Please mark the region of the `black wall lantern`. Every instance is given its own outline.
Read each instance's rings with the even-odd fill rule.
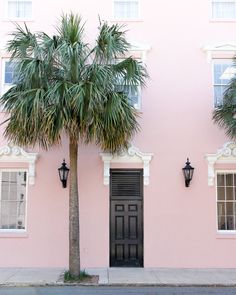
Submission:
[[[70,169],[66,166],[67,164],[65,163],[65,159],[64,159],[62,164],[60,168],[58,168],[59,176],[62,183],[63,188],[66,188],[67,184],[67,180],[69,172]]]
[[[185,186],[188,187],[189,187],[190,181],[191,181],[193,176],[194,168],[190,165],[189,158],[187,158],[187,160],[186,164],[184,168],[182,168],[185,180]]]

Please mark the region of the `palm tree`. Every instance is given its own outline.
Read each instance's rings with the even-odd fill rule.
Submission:
[[[145,69],[140,62],[131,57],[127,57],[129,45],[125,38],[125,33],[120,26],[115,24],[110,26],[105,22],[99,24],[98,36],[93,47],[86,43],[83,39],[84,26],[79,16],[71,14],[62,16],[60,23],[57,28],[57,34],[51,37],[43,32],[31,33],[27,26],[22,27],[18,26],[7,46],[8,50],[11,54],[11,59],[16,67],[15,85],[3,95],[0,101],[3,105],[8,117],[4,134],[8,140],[19,145],[35,147],[33,146],[38,145],[47,150],[53,146],[61,143],[61,135],[65,133],[69,140],[70,172],[69,213],[69,270],[72,275],[78,276],[80,272],[79,219],[79,208],[77,178],[78,143],[95,143],[104,150],[108,150],[113,153],[127,147],[131,138],[139,128],[137,120],[139,114],[129,102],[128,94],[137,91],[139,85],[144,85],[147,74]]]
[[[214,122],[218,124],[220,127],[224,129],[226,133],[232,140],[236,140],[236,77],[233,77],[229,82],[224,93],[223,98],[222,104],[218,106],[217,107],[213,112],[213,118]],[[234,67],[236,67],[236,64],[234,64]]]

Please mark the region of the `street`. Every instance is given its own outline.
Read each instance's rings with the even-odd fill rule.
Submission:
[[[0,295],[64,295],[73,295],[77,294],[82,295],[123,295],[127,294],[132,295],[196,295],[200,294],[204,295],[227,295],[236,294],[236,288],[230,287],[82,287],[74,286],[72,287],[0,287]]]

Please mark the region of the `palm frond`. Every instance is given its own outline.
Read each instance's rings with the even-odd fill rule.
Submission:
[[[57,28],[57,34],[51,37],[43,32],[31,33],[27,26],[17,28],[13,34],[13,38],[8,44],[8,49],[11,53],[11,59],[16,64],[17,72],[15,85],[1,97],[0,101],[9,117],[4,135],[12,141],[20,145],[40,145],[46,149],[61,142],[61,134],[65,133],[71,140],[88,143],[93,142],[105,149],[114,152],[127,147],[134,134],[140,129],[137,121],[139,114],[129,102],[127,91],[118,91],[117,84],[122,79],[124,86],[131,91],[136,91],[139,86],[144,86],[147,75],[146,69],[142,64],[131,57],[117,63],[115,59],[127,53],[129,45],[125,38],[125,33],[122,27],[105,23],[100,24],[96,46],[91,48],[83,39],[84,25],[80,17],[76,15],[71,14],[62,16],[60,24]]]
[[[107,22],[105,22],[100,24],[99,31],[99,35],[97,39],[97,45],[94,50],[95,52],[96,59],[97,61],[110,62],[118,57],[123,56],[128,50],[130,46],[125,37],[125,31],[123,31],[123,26],[119,26],[118,24],[114,24],[110,26],[109,26]]]

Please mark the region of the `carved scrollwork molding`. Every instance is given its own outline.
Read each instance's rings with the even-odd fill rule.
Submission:
[[[208,184],[209,186],[213,186],[214,185],[215,177],[215,170],[214,165],[218,163],[231,164],[236,164],[236,144],[233,142],[226,142],[228,143],[224,144],[222,148],[218,150],[215,154],[206,154],[205,157],[207,159],[208,163]]]
[[[29,167],[29,183],[30,185],[34,185],[35,181],[35,163],[37,159],[38,155],[37,153],[29,153],[25,151],[25,150],[18,146],[14,146],[9,144],[9,145],[4,146],[0,147],[0,162],[13,162],[28,163]]]
[[[130,146],[126,152],[121,153],[113,155],[110,153],[101,153],[100,155],[104,164],[104,185],[109,185],[110,171],[110,164],[113,163],[142,163],[143,165],[143,169],[144,185],[148,185],[149,183],[149,174],[150,176],[149,167],[150,161],[152,160],[153,154],[151,153],[144,153],[140,151],[137,147],[131,146]]]

